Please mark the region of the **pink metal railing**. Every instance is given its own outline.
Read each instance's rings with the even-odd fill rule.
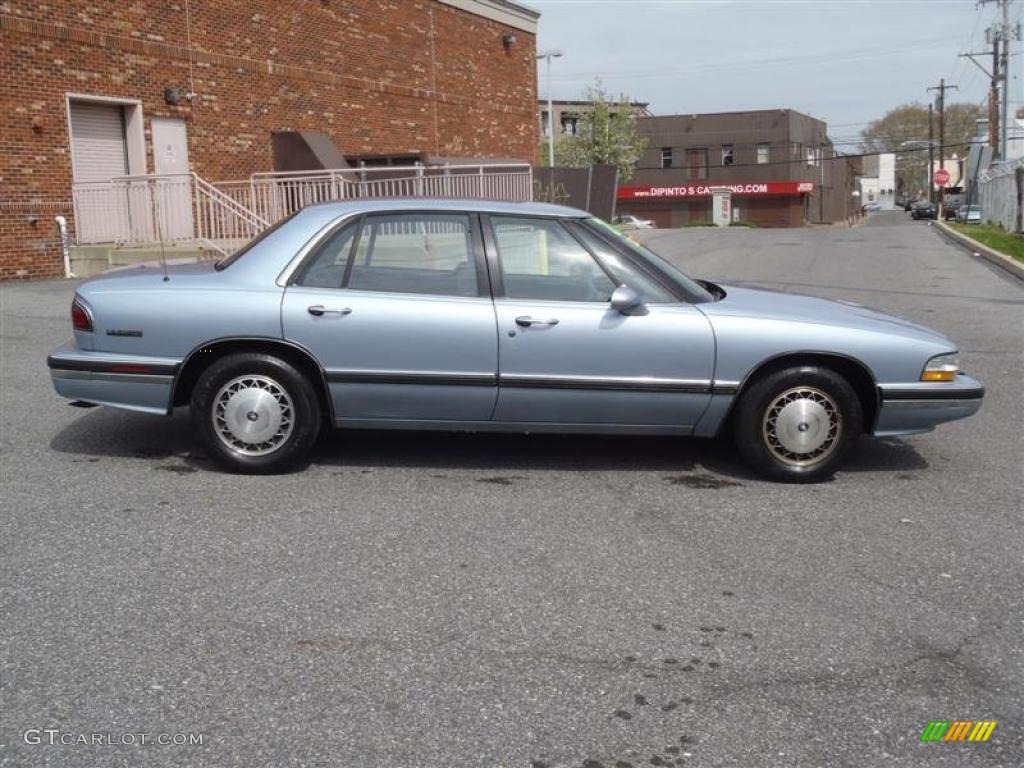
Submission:
[[[305,172],[253,174],[248,181],[207,182],[195,174],[147,175],[119,177],[105,182],[74,183],[73,197],[78,243],[112,243],[128,245],[163,243],[202,242],[225,254],[257,235],[272,223],[307,205],[335,200],[406,197],[456,198],[527,201],[532,198],[532,168],[526,164],[352,168]]]

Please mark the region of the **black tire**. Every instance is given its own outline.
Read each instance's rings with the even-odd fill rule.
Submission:
[[[827,479],[837,470],[862,432],[863,410],[858,396],[846,379],[831,369],[817,366],[800,366],[777,370],[757,379],[742,393],[734,422],[734,436],[741,454],[754,469],[769,479],[785,482],[815,482]]]
[[[316,392],[306,377],[285,360],[266,354],[243,353],[229,355],[214,362],[200,375],[191,396],[191,411],[193,422],[210,457],[226,471],[245,474],[271,474],[283,472],[293,467],[307,455],[315,442],[321,426],[321,412]],[[245,429],[247,420],[253,422],[253,433],[240,436],[232,429]],[[253,442],[262,437],[268,438],[262,442]]]

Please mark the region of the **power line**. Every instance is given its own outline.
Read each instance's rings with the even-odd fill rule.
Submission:
[[[948,37],[924,40],[895,48],[888,46],[873,48],[863,48],[845,51],[787,57],[769,57],[745,59],[731,62],[721,62],[701,64],[680,68],[662,68],[642,70],[617,70],[609,75],[602,75],[602,80],[626,79],[637,77],[663,77],[740,67],[811,63],[822,65],[834,62],[855,60],[871,57],[902,55],[909,51],[947,47],[949,42]],[[594,77],[594,71],[589,72],[561,73],[551,79],[557,81],[570,81]]]
[[[735,163],[728,165],[714,165],[708,164],[702,167],[709,173],[713,170],[724,168],[768,167],[782,165],[791,165],[803,168],[818,168],[818,164],[807,164],[804,158],[772,161],[764,163]],[[866,152],[837,154],[831,157],[823,157],[819,162],[832,162],[867,157],[882,154],[892,154],[898,157],[929,151],[930,147],[917,147],[894,150],[887,152]],[[637,165],[635,170],[672,170],[685,171],[690,169],[684,165],[665,168],[659,165]],[[966,146],[985,143],[973,140],[957,146]],[[704,181],[708,179],[692,179],[692,181]]]

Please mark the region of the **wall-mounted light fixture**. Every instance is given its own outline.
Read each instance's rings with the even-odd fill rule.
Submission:
[[[517,42],[517,38],[515,34],[506,34],[502,36],[502,42],[504,47],[509,48]]]
[[[196,94],[179,86],[167,86],[164,91],[164,97],[167,104],[172,105],[177,105],[186,100],[190,102],[195,98]]]
[[[165,102],[170,105],[177,105],[185,99],[186,95],[183,88],[175,86],[170,86],[165,88],[164,93]]]

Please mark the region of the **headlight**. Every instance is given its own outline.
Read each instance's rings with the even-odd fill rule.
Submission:
[[[950,353],[931,358],[926,364],[920,376],[920,381],[937,382],[945,382],[954,381],[956,375],[960,369],[958,353]]]

